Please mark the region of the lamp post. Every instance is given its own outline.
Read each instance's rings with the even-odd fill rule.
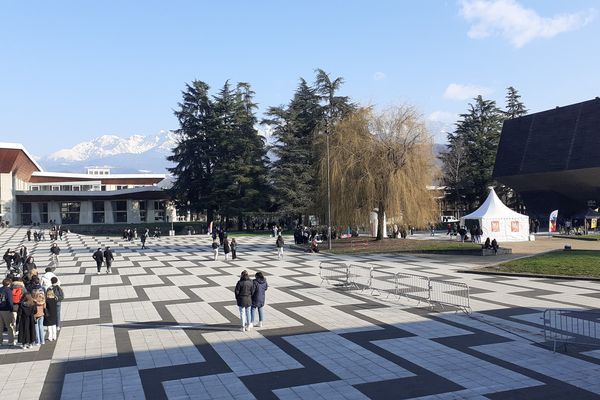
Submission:
[[[326,136],[327,158],[327,191],[328,213],[328,249],[332,251],[331,230],[331,199],[330,176],[330,155],[329,136],[329,132],[326,128]]]

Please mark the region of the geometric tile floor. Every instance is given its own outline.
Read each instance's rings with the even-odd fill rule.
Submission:
[[[540,319],[543,308],[600,309],[599,282],[555,280],[462,274],[457,271],[471,266],[453,257],[450,262],[407,255],[326,256],[305,254],[286,249],[284,261],[277,258],[272,237],[239,237],[238,260],[213,260],[208,236],[180,236],[148,240],[148,250],[141,250],[139,241],[128,243],[119,239],[69,234],[61,243],[61,265],[56,272],[61,279],[66,298],[62,306],[63,326],[57,341],[27,350],[0,346],[0,398],[23,399],[321,399],[600,399],[600,346],[570,346],[568,353],[554,353],[544,345]],[[451,311],[435,312],[406,300],[339,290],[320,283],[317,266],[323,260],[372,265],[378,273],[408,272],[464,282],[470,286],[473,317]],[[239,315],[234,301],[233,288],[242,269],[264,272],[269,283],[265,326],[245,333],[239,331]],[[50,242],[24,242],[25,229],[13,228],[0,230],[0,251],[26,244],[41,270],[47,264]],[[111,245],[116,255],[112,275],[97,275],[91,255],[97,246]]]

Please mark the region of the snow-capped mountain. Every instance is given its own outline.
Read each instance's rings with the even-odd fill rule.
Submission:
[[[84,172],[85,166],[109,166],[113,168],[113,173],[129,173],[142,172],[165,173],[167,168],[172,164],[165,159],[170,154],[172,149],[176,144],[176,135],[169,131],[162,131],[154,135],[135,135],[123,138],[115,135],[104,135],[90,141],[81,142],[70,148],[58,150],[40,160],[44,169],[57,172]]]

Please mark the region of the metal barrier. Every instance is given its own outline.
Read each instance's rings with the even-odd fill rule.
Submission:
[[[433,303],[438,304],[443,307],[445,305],[457,307],[469,314],[471,312],[469,292],[469,287],[465,283],[430,279],[429,282],[430,292],[430,302]]]
[[[350,264],[348,267],[348,278],[349,282],[353,283],[355,287],[356,287],[362,291],[372,289],[372,285],[373,267],[369,266],[365,266]]]
[[[319,267],[320,271],[321,283],[335,281],[338,286],[353,287],[362,291],[370,289],[372,294],[377,293],[386,293],[388,298],[392,294],[400,297],[425,302],[432,307],[435,305],[456,307],[469,315],[471,311],[468,285],[460,282],[446,281],[431,279],[425,276],[405,273],[392,273],[375,269],[371,266],[351,265],[321,262]]]
[[[395,275],[396,279],[397,295],[410,299],[417,300],[419,303],[423,301],[431,305],[430,296],[431,298],[429,278],[424,276],[404,273],[398,273]]]
[[[588,345],[600,344],[600,312],[596,311],[583,311],[560,309],[547,309],[543,312],[544,330],[544,340],[553,342],[553,351],[556,351],[557,343],[563,343],[566,351],[566,343],[574,343]]]
[[[321,284],[325,281],[329,282],[334,281],[346,287],[352,285],[358,288],[355,284],[350,281],[350,275],[348,266],[344,264],[329,263],[321,262],[319,268],[319,274],[321,278]]]

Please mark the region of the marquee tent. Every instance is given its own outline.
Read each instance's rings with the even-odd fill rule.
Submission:
[[[482,241],[489,237],[491,240],[495,239],[499,242],[527,241],[529,238],[529,217],[518,213],[512,210],[502,203],[492,188],[485,202],[475,211],[461,218],[461,225],[477,223],[483,230]]]

